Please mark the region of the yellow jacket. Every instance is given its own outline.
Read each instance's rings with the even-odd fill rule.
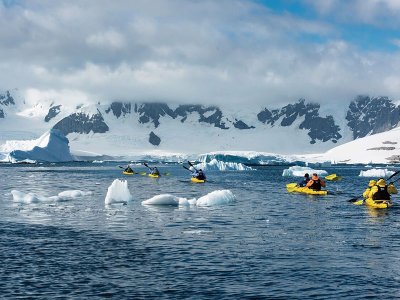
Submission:
[[[363,193],[363,197],[365,198],[369,198],[370,190],[371,192],[371,187],[367,187],[365,191]]]

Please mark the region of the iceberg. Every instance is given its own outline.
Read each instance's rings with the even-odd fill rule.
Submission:
[[[218,161],[238,163],[249,165],[284,165],[290,163],[295,163],[296,157],[286,155],[282,155],[271,153],[251,151],[218,151],[216,152],[212,152],[200,155],[199,157],[199,161],[204,162],[210,162],[215,159]]]
[[[236,198],[233,193],[229,190],[217,190],[206,194],[208,195],[203,196],[198,199],[193,198],[193,199],[182,198],[169,194],[163,194],[157,195],[149,199],[142,201],[142,205],[153,205],[176,206],[211,206],[217,206],[226,205],[234,202]]]
[[[195,165],[196,168],[208,171],[220,170],[221,171],[230,171],[235,170],[239,171],[254,170],[253,168],[245,166],[245,165],[241,163],[231,162],[218,161],[217,159],[213,159],[209,162],[203,162],[199,164]]]
[[[394,174],[395,173],[394,171],[390,171],[387,169],[377,169],[373,168],[365,171],[360,171],[359,177],[370,177],[383,178],[388,177]]]
[[[128,188],[128,184],[126,180],[115,179],[112,183],[108,188],[108,189],[105,200],[105,204],[108,205],[117,203],[121,203],[125,204],[133,199],[131,194]]]
[[[327,173],[327,171],[323,170],[319,170],[313,169],[309,167],[293,166],[287,169],[283,170],[282,176],[286,176],[286,177],[290,176],[297,177],[303,177],[305,173],[309,173],[311,177],[311,174],[316,173],[319,175],[326,175]]]
[[[10,146],[14,148],[7,156],[5,160],[13,163],[28,162],[34,161],[39,162],[66,162],[73,161],[74,159],[70,152],[69,145],[69,141],[61,131],[56,129],[51,129],[51,130],[42,135],[39,139],[30,141],[22,141],[19,143],[16,141],[9,141],[1,147],[4,149],[10,149]]]
[[[11,193],[14,202],[27,204],[36,203],[55,201],[56,202],[70,200],[80,197],[81,197],[93,194],[89,191],[73,190],[69,190],[61,192],[56,196],[52,196],[48,197],[40,195],[38,195],[34,193],[26,193],[16,190],[12,190]]]

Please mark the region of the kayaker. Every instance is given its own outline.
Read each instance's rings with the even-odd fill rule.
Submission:
[[[371,186],[371,190],[368,196],[372,199],[375,200],[390,200],[391,196],[389,195],[393,194],[397,194],[398,192],[393,183],[390,183],[388,186],[383,178],[380,178],[372,188]]]
[[[200,180],[206,180],[206,177],[203,171],[201,170],[203,169],[198,169],[200,170],[196,170],[192,173],[192,177],[193,177]]]
[[[131,169],[130,165],[128,165],[127,168],[124,169],[124,172],[129,173],[133,173],[134,172],[132,168]]]
[[[374,180],[370,180],[368,186],[364,192],[363,195],[364,198],[369,198],[369,193],[371,192],[371,188],[376,185],[376,181]]]
[[[324,181],[318,177],[319,176],[315,173],[313,173],[311,180],[307,183],[306,187],[310,188],[311,189],[316,191],[320,191],[321,189],[321,187],[325,187],[326,186]]]
[[[303,187],[307,185],[307,184],[310,180],[309,174],[307,173],[305,173],[304,178],[301,182],[298,183],[298,186]]]
[[[154,175],[161,176],[161,175],[157,167],[152,167],[154,168],[150,168],[152,169],[151,174]]]

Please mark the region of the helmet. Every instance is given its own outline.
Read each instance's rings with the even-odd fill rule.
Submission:
[[[384,179],[382,178],[378,180],[376,184],[380,187],[385,187],[386,185],[386,183]]]
[[[374,180],[370,180],[368,186],[371,187],[375,185],[376,185],[376,181]]]

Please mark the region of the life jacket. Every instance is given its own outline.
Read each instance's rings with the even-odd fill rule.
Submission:
[[[311,189],[316,191],[320,191],[322,186],[321,183],[320,179],[316,179],[318,180],[313,180],[313,183],[308,187]]]
[[[196,178],[200,180],[205,180],[206,178],[203,172],[201,170],[199,173],[198,171]]]
[[[372,199],[375,200],[390,200],[390,195],[387,189],[387,185],[384,186],[386,187],[383,187],[377,186],[378,190],[377,192],[373,194]]]

